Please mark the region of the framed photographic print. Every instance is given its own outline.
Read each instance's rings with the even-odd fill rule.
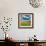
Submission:
[[[33,13],[19,13],[18,16],[18,28],[33,28],[33,20],[34,16],[33,18]]]

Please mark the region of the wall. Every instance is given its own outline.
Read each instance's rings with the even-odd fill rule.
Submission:
[[[45,27],[44,31],[45,29],[44,34],[44,39],[46,39],[46,14],[45,16]]]
[[[37,39],[39,39],[39,40],[46,40],[45,38],[45,35],[46,33],[45,33],[45,21],[44,20],[45,20],[45,15],[46,15],[45,11],[46,12],[46,6],[43,5],[43,7],[40,7],[40,8],[33,8],[33,7],[31,7],[31,5],[30,5],[28,0],[0,0],[0,18],[6,16],[6,17],[12,17],[14,19],[12,20],[13,22],[12,22],[12,26],[11,26],[10,31],[8,31],[8,34],[10,34],[10,37],[12,37],[13,39],[16,39],[16,40],[28,40],[29,39],[29,37],[32,37],[35,34],[37,35]],[[18,29],[18,13],[34,13],[34,28],[33,29]],[[3,31],[0,31],[0,35],[2,35],[2,36],[0,36],[0,39],[4,39],[4,37],[2,37],[4,33],[3,33]],[[3,33],[3,34],[2,34]]]

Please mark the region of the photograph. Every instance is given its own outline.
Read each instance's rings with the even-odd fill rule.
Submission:
[[[19,13],[18,16],[18,28],[33,28],[33,13]]]

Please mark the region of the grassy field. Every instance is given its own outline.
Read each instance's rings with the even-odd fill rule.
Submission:
[[[27,22],[21,22],[21,26],[31,26],[31,22],[29,21],[25,21]]]

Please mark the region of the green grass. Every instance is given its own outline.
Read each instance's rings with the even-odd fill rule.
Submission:
[[[21,22],[21,26],[30,26],[30,23],[28,22]]]

